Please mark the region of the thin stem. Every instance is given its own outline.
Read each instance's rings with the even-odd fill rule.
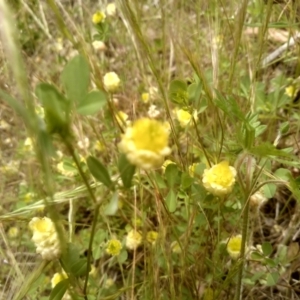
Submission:
[[[250,204],[249,206],[250,201],[247,201],[245,206],[244,213],[243,223],[242,232],[242,236],[241,255],[241,262],[239,266],[238,275],[237,285],[236,292],[236,296],[235,300],[241,300],[242,294],[242,281],[245,262],[246,243],[247,241],[249,222],[249,212]]]

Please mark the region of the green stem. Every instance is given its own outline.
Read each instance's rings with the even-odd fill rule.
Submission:
[[[242,292],[242,282],[245,260],[246,246],[248,233],[249,223],[249,212],[250,204],[249,206],[250,201],[247,201],[245,205],[243,223],[242,232],[242,236],[241,255],[241,261],[239,266],[238,275],[237,285],[236,292],[236,296],[235,300],[241,300]]]

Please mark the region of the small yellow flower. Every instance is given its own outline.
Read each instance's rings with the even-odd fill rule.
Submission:
[[[111,255],[114,256],[118,256],[120,253],[122,249],[122,244],[119,240],[115,239],[112,239],[108,241],[106,248],[106,253]]]
[[[54,224],[51,219],[47,218],[48,217],[40,218],[34,217],[29,223],[29,227],[33,233],[32,241],[36,244],[36,252],[41,254],[42,258],[46,260],[52,260],[59,257],[61,253],[61,249],[60,244],[56,230]]]
[[[199,164],[200,163],[194,163],[188,167],[188,171],[190,176],[193,177],[195,176],[195,171],[197,167]]]
[[[24,150],[29,152],[32,151],[33,151],[33,143],[31,138],[29,137],[27,137],[24,143]]]
[[[19,233],[19,229],[16,227],[13,227],[9,228],[8,232],[8,236],[11,238],[15,238],[17,237]]]
[[[291,85],[285,88],[285,94],[290,97],[292,97],[296,94],[295,93],[296,90],[294,85]]]
[[[148,103],[150,98],[150,97],[149,93],[145,93],[147,92],[143,93],[142,92],[141,98],[144,103]]]
[[[118,88],[120,84],[120,79],[116,73],[114,72],[108,72],[110,73],[106,73],[103,78],[103,82],[105,89],[109,92],[113,92],[118,89]]]
[[[52,278],[51,281],[51,283],[52,289],[60,282],[68,278],[67,274],[64,272],[60,272],[62,273],[55,273]],[[61,299],[64,300],[70,300],[72,299],[70,294],[69,294],[68,290],[67,290]]]
[[[227,247],[227,251],[231,258],[234,259],[238,259],[240,256],[242,241],[242,237],[241,235],[237,235],[232,237],[228,240]]]
[[[55,273],[52,278],[51,281],[52,290],[59,282],[63,281],[63,280],[68,278],[67,274],[63,272],[64,273]]]
[[[95,51],[100,52],[102,52],[106,50],[106,46],[104,42],[97,40],[96,40],[92,42],[92,45]]]
[[[202,180],[203,184],[207,191],[211,193],[216,196],[222,196],[228,194],[232,191],[234,183],[235,183],[236,171],[233,167],[229,166],[229,163],[226,161],[222,161],[222,162],[216,165],[215,165],[209,169],[204,170],[203,178]]]
[[[96,141],[93,147],[94,149],[95,150],[101,152],[105,150],[105,145],[100,141]]]
[[[146,239],[150,244],[155,245],[156,241],[158,237],[158,232],[154,231],[149,231],[148,233],[147,231]]]
[[[129,161],[133,164],[146,170],[158,168],[163,164],[164,158],[166,155],[170,154],[171,150],[168,146],[168,142],[169,132],[165,127],[164,123],[160,122],[156,120],[146,118],[142,118],[134,122],[132,126],[127,128],[124,135],[122,135],[122,139],[119,145],[121,152],[125,153]]]
[[[194,111],[193,116],[191,114],[187,111],[183,109],[175,109],[175,113],[178,121],[179,121],[180,126],[183,128],[187,127],[191,122],[192,120],[192,116],[196,120],[197,120],[197,112],[195,112]]]
[[[34,197],[34,193],[30,192],[29,192],[25,194],[24,197],[24,201],[25,203],[29,203],[33,201]]]
[[[45,116],[44,108],[41,106],[37,105],[35,108],[35,111],[39,117],[43,119]]]
[[[89,273],[92,277],[96,277],[97,273],[97,271],[96,267],[92,264],[91,265],[91,269]]]
[[[92,18],[92,22],[95,24],[99,24],[104,22],[106,17],[105,13],[100,11],[96,12],[95,14],[93,14]]]
[[[109,3],[106,7],[106,11],[107,15],[112,17],[116,15],[116,7],[115,3]]]
[[[123,128],[130,124],[128,113],[127,115],[126,113],[122,111],[118,111],[116,114],[116,119],[119,125]]]
[[[126,237],[126,247],[131,250],[135,250],[136,249],[141,245],[142,241],[142,236],[139,232],[135,230],[130,230],[132,231],[129,231]]]
[[[132,223],[133,227],[136,227],[134,228],[142,226],[142,219],[140,218],[132,218]]]
[[[108,289],[114,285],[115,281],[113,278],[107,278],[105,282],[104,287],[106,289]]]
[[[262,204],[267,201],[267,198],[259,191],[258,191],[250,196],[250,200],[249,204],[253,207],[257,207],[261,205]]]
[[[179,243],[177,242],[179,241],[173,241],[171,244],[171,246],[172,252],[178,254],[182,252],[182,250]]]

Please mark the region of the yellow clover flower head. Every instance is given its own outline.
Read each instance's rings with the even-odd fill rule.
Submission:
[[[109,3],[106,7],[106,11],[107,15],[112,17],[116,15],[116,7],[115,3]]]
[[[119,148],[122,152],[126,154],[128,160],[133,164],[143,169],[148,170],[155,168],[159,168],[163,163],[166,155],[170,154],[171,150],[168,146],[169,131],[168,131],[163,123],[159,121],[147,118],[143,118],[134,122],[132,126],[127,128],[124,135],[122,135],[122,139],[119,144]]]
[[[192,120],[192,115],[187,111],[183,109],[175,109],[175,111],[176,117],[179,122],[180,126],[183,128],[187,127],[191,122]],[[197,120],[197,112],[194,112],[193,115],[194,119]]]
[[[69,278],[68,277],[66,273],[55,273],[52,278],[51,281],[51,285],[53,289],[57,284],[65,279]]]
[[[193,177],[195,176],[195,172],[197,167],[199,164],[200,163],[194,163],[188,167],[188,171],[190,176]]]
[[[263,204],[263,203],[267,201],[267,198],[259,191],[257,191],[257,192],[251,195],[250,198],[250,203],[249,201],[250,206],[254,207],[258,207]]]
[[[129,231],[126,237],[126,247],[131,250],[135,250],[136,249],[141,245],[142,241],[142,235],[137,231],[133,229],[130,231]]]
[[[60,272],[62,273],[55,273],[52,278],[51,281],[52,290],[59,282],[60,282],[68,278],[67,274],[64,272]],[[70,300],[72,299],[71,296],[67,290],[61,299],[64,300]]]
[[[120,79],[116,73],[114,72],[109,72],[105,74],[103,78],[103,82],[105,89],[109,92],[113,92],[118,89],[118,88],[120,84]]]
[[[216,165],[215,165],[209,169],[204,170],[203,178],[202,181],[205,188],[205,189],[211,193],[216,196],[223,196],[230,193],[232,191],[234,183],[235,183],[236,171],[234,167],[230,166],[229,165],[228,161],[222,161],[222,162]]]
[[[240,256],[242,241],[242,235],[237,235],[232,237],[228,240],[227,247],[227,251],[231,258],[234,259],[238,259]]]
[[[112,239],[108,241],[106,248],[106,253],[113,256],[118,256],[120,253],[122,249],[122,243],[117,239]]]
[[[55,259],[59,257],[61,253],[61,249],[60,244],[56,230],[54,224],[51,219],[46,217],[42,218],[34,217],[29,223],[29,227],[33,233],[32,241],[36,244],[36,252],[41,254],[42,258],[46,260],[51,260]]]
[[[122,111],[118,111],[116,114],[116,120],[121,127],[123,128],[130,124],[130,122],[128,114],[126,114],[126,113]]]
[[[102,52],[106,50],[106,46],[104,42],[99,40],[96,40],[92,42],[92,45],[95,51],[98,52]]]
[[[99,24],[104,22],[106,17],[105,13],[100,11],[98,11],[94,14],[93,14],[92,18],[92,22],[95,24]]]
[[[8,236],[11,238],[16,238],[19,234],[19,229],[16,227],[12,227],[10,228],[9,228],[8,232]]]
[[[296,94],[295,93],[296,90],[294,85],[291,85],[285,88],[285,94],[290,97],[292,97]]]
[[[146,239],[150,244],[155,245],[156,241],[158,237],[158,232],[154,231],[149,231],[148,233],[147,231]]]
[[[144,93],[143,92],[141,96],[142,102],[147,103],[149,102],[150,98],[150,97],[149,93],[145,92]]]
[[[29,137],[28,136],[25,140],[24,145],[24,150],[29,152],[33,151],[33,142],[31,138]]]
[[[179,245],[178,241],[173,241],[171,244],[171,248],[172,252],[178,254],[182,252],[182,250],[180,244]]]
[[[113,278],[107,278],[106,282],[105,280],[104,288],[107,289],[108,289],[114,285],[115,281]]]

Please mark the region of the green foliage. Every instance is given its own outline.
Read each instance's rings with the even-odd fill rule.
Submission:
[[[53,289],[51,292],[49,299],[50,300],[61,300],[63,297],[69,286],[69,280],[67,279],[60,281]]]
[[[169,212],[171,213],[175,212],[175,211],[177,207],[177,196],[173,189],[170,189],[169,193],[167,194],[165,202]]]
[[[97,159],[95,157],[89,156],[87,160],[87,164],[90,171],[93,176],[100,182],[101,182],[109,188],[113,188],[113,184],[112,182],[108,171],[102,163]]]
[[[89,66],[85,58],[79,55],[73,58],[68,62],[63,71],[61,75],[61,81],[64,87],[68,99],[75,103],[80,103],[86,98],[90,81],[90,75]]]
[[[110,202],[109,202],[105,208],[104,213],[105,215],[110,216],[115,215],[118,209],[118,194],[116,191],[111,198]]]
[[[45,115],[45,119],[47,126],[48,131],[51,133],[57,133],[65,137],[69,134],[70,104],[68,100],[52,85],[44,83],[42,83],[37,86],[35,93],[41,102],[44,108]]]
[[[3,85],[0,91],[1,115],[0,191],[3,198],[0,218],[4,225],[3,238],[11,254],[2,261],[12,261],[13,277],[6,280],[6,265],[1,275],[7,283],[3,290],[23,286],[14,298],[62,299],[66,291],[77,299],[217,299],[226,294],[228,298],[257,297],[263,293],[268,298],[283,297],[279,285],[283,280],[292,293],[295,286],[288,274],[298,257],[299,245],[290,241],[296,236],[293,221],[298,219],[296,202],[300,201],[298,166],[299,115],[296,96],[299,84],[293,71],[300,56],[291,47],[281,55],[279,64],[261,67],[262,61],[271,50],[269,28],[292,28],[296,22],[278,6],[263,5],[263,1],[226,2],[222,4],[202,0],[197,5],[189,0],[180,4],[160,7],[134,1],[118,1],[116,17],[101,8],[107,17],[91,29],[92,7],[52,2],[35,1],[14,1],[14,22],[21,31],[21,49],[13,48],[14,35],[3,43],[6,55],[1,73]],[[170,130],[168,145],[172,151],[168,158],[174,163],[152,170],[137,169],[117,147],[125,131],[130,132],[130,123],[148,115],[166,124]],[[20,248],[35,252],[26,223],[32,217],[45,215],[56,221],[71,241],[62,251],[62,256],[29,276],[23,268],[29,264],[12,255]],[[155,133],[149,137],[140,136],[128,145],[146,160],[161,154],[151,148],[159,134]],[[102,90],[104,74],[112,71],[119,73],[124,88],[111,95]],[[229,238],[238,234],[244,237],[245,254],[236,259],[227,253]],[[63,270],[69,278],[58,283],[51,291],[40,282]],[[237,173],[233,180],[226,172],[203,172],[225,160]],[[198,116],[185,127],[176,119],[178,108]],[[115,257],[107,253],[106,247],[111,239],[118,239],[122,245],[121,253]],[[265,216],[270,221],[282,236],[270,241]],[[27,75],[14,53],[21,51],[29,69]],[[117,115],[122,112],[128,114],[128,120],[116,127]],[[94,40],[105,41],[106,50],[93,48]],[[220,187],[225,189],[230,181],[234,182],[231,192],[221,194]],[[260,191],[263,203],[254,203],[255,193]],[[140,101],[142,91],[150,95],[147,103]],[[35,95],[42,107],[36,103],[30,86],[36,86]],[[286,11],[295,11],[291,0]],[[15,236],[10,227],[20,230]],[[199,34],[200,26],[208,36]],[[144,137],[148,148],[141,147]],[[6,66],[12,66],[12,72],[7,72]],[[254,27],[250,34],[245,27]],[[19,282],[9,287],[16,278]],[[80,53],[73,58],[73,51]],[[40,78],[45,82],[36,84]]]
[[[170,101],[171,101],[176,104],[184,107],[187,106],[188,102],[188,94],[187,87],[188,89],[186,82],[185,82],[181,80],[173,80],[170,84],[169,91],[169,95]]]
[[[81,257],[79,250],[77,246],[71,243],[68,243],[65,251],[62,256],[62,264],[67,274],[70,274],[75,277],[83,276],[88,272],[90,271],[90,266],[87,265],[87,258],[85,257]]]
[[[127,189],[131,187],[132,179],[135,173],[135,166],[133,165],[127,160],[126,155],[122,154],[121,154],[119,159],[118,166],[122,182],[125,188],[127,188]]]
[[[103,91],[95,90],[97,91],[92,91],[85,96],[82,101],[78,104],[77,108],[77,112],[82,115],[90,115],[95,114],[98,112],[106,105],[107,101],[107,96]]]

